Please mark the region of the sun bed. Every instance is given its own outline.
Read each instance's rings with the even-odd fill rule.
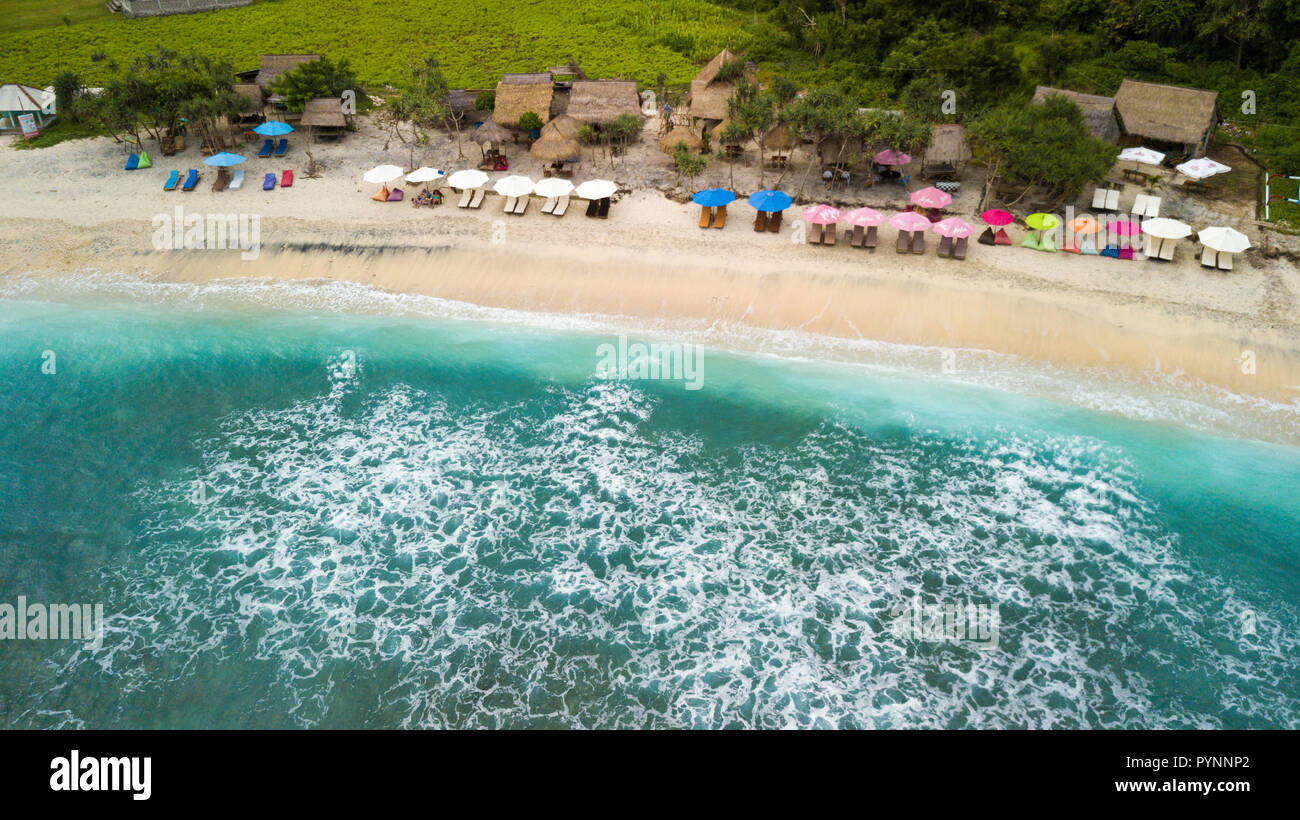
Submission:
[[[1101,211],[1106,209],[1106,203],[1107,189],[1100,187],[1095,189],[1091,206],[1093,210]]]
[[[587,217],[595,217],[597,213],[599,206],[598,200],[592,199],[588,201],[588,205],[585,212]]]
[[[276,185],[276,178],[274,172],[267,172],[264,177],[264,182],[262,187],[264,191],[269,191],[274,189]],[[387,199],[386,193],[383,199]]]
[[[557,203],[557,198],[553,197],[547,197],[541,209],[543,214],[552,214]]]
[[[1229,271],[1233,270],[1233,254],[1224,252],[1218,254],[1217,266],[1219,270]]]
[[[226,168],[219,168],[211,189],[215,192],[220,192],[225,190],[229,183],[229,173]]]
[[[1173,261],[1177,244],[1177,240],[1173,239],[1165,239],[1162,244],[1159,256],[1162,261]]]
[[[754,229],[755,232],[766,232],[768,217],[768,212],[762,211],[757,211],[755,216]]]
[[[1159,259],[1163,240],[1157,237],[1146,237],[1146,251],[1145,255],[1147,259]]]
[[[598,217],[603,219],[608,217],[612,199],[607,197],[599,200],[598,213]]]
[[[896,242],[896,251],[901,254],[909,253],[910,248],[910,237],[909,232],[899,231]]]
[[[570,197],[566,195],[559,198],[551,214],[557,217],[562,217],[567,211],[570,201]]]
[[[1131,212],[1131,214],[1137,216],[1141,216],[1145,213],[1149,196],[1144,194],[1139,194],[1135,197]]]
[[[398,188],[393,188],[386,201],[395,202],[399,202],[403,200],[404,194],[402,189]]]
[[[768,219],[767,228],[768,232],[776,233],[779,232],[781,225],[784,212],[778,211],[771,214]]]
[[[1149,196],[1146,208],[1143,215],[1149,218],[1155,218],[1159,216],[1160,209],[1162,202],[1161,197]]]
[[[944,236],[940,240],[937,251],[938,257],[951,257],[953,249],[953,237]]]
[[[1212,249],[1208,247],[1203,247],[1203,251],[1201,257],[1201,266],[1209,268],[1217,268],[1217,253]]]
[[[952,256],[956,259],[960,260],[964,260],[966,256],[968,248],[968,237],[962,237],[956,240]]]
[[[472,210],[481,207],[485,197],[485,188],[481,187],[476,189],[473,197],[469,205]]]
[[[228,187],[231,190],[237,190],[241,189],[245,178],[245,173],[244,169],[236,169],[232,175],[230,183]]]
[[[172,170],[169,175],[164,185],[164,191],[172,191],[176,189],[179,184],[179,170]]]
[[[518,197],[505,197],[504,200],[503,213],[513,213],[517,204]]]
[[[514,211],[515,215],[521,215],[525,214],[531,200],[530,196],[525,195],[519,198],[516,204]]]
[[[1106,204],[1106,211],[1119,212],[1120,189],[1109,189],[1107,193]]]
[[[124,170],[136,170],[139,166],[139,155],[131,152],[126,161]]]
[[[869,250],[874,251],[878,243],[878,235],[877,226],[870,226],[867,230],[864,239],[863,247]]]
[[[865,238],[865,228],[861,225],[854,225],[852,229],[850,240],[850,247],[860,248],[863,247],[863,242]]]
[[[924,254],[926,247],[924,231],[916,231],[913,235],[911,243],[911,252],[914,254]]]
[[[288,143],[287,138],[281,138],[274,151],[274,156],[279,157],[283,157],[287,151],[288,147]]]
[[[699,222],[699,227],[703,229],[711,227],[714,213],[714,209],[711,207],[706,207],[702,206],[701,210],[701,214]]]
[[[274,140],[270,139],[266,139],[258,152],[257,156],[261,158],[266,158],[271,156],[274,146]]]
[[[474,189],[466,188],[463,192],[461,198],[458,202],[458,208],[468,208],[474,194]]]
[[[837,228],[835,224],[828,224],[823,226],[821,244],[833,246],[836,244],[836,240]]]
[[[282,173],[281,178],[281,187],[292,187],[294,176],[293,171],[289,169],[285,169]]]
[[[809,244],[821,244],[823,226],[818,223],[810,223],[809,227],[808,238],[807,240]]]
[[[190,169],[182,186],[182,191],[193,191],[197,185],[200,177],[199,172],[195,169]]]
[[[727,215],[727,209],[725,205],[717,206],[713,227],[717,229],[721,229],[725,226]],[[606,205],[602,205],[602,209],[606,209]]]

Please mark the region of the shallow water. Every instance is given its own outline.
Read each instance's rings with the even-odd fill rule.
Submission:
[[[758,353],[705,349],[703,389],[686,391],[681,381],[613,381],[596,378],[597,345],[618,340],[594,318],[532,327],[504,315],[430,317],[398,297],[308,285],[157,287],[98,281],[41,290],[10,287],[0,305],[0,415],[0,602],[102,602],[109,620],[101,649],[66,641],[0,641],[0,725],[114,727],[616,727],[1300,727],[1299,450],[1248,438],[1250,431],[1294,432],[1294,409],[1056,372],[989,358],[968,378],[937,378],[915,365],[929,352],[876,346],[871,364],[848,362],[773,336]],[[911,602],[991,605],[998,615],[997,646],[896,634],[897,607]],[[1245,435],[1229,436],[1238,413],[1254,413]],[[55,351],[56,373],[42,373],[45,351]]]

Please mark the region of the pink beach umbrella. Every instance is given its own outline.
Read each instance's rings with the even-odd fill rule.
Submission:
[[[928,218],[920,214],[913,212],[902,212],[891,217],[889,221],[891,226],[900,231],[910,232],[917,231],[923,231],[929,229],[932,224]]]
[[[968,237],[974,233],[974,227],[960,218],[955,217],[951,217],[933,224],[933,230],[941,236],[955,238],[959,239]]]
[[[842,217],[841,211],[829,205],[822,204],[809,207],[802,212],[803,221],[813,224],[825,225],[837,223]]]
[[[1137,221],[1118,220],[1113,222],[1108,226],[1108,230],[1120,236],[1135,236],[1141,234],[1142,230],[1140,225]]]
[[[928,208],[943,208],[951,204],[952,200],[951,194],[932,186],[910,193],[910,200],[915,205]]]
[[[992,226],[999,227],[1011,224],[1014,220],[1013,216],[1009,211],[998,209],[992,209],[984,211],[980,216],[981,220],[986,224]]]
[[[877,164],[889,166],[897,166],[906,165],[912,161],[911,156],[893,149],[887,149],[875,154],[874,160]]]
[[[869,207],[862,207],[849,212],[844,218],[847,223],[854,226],[869,227],[878,226],[883,224],[885,218],[883,214]]]

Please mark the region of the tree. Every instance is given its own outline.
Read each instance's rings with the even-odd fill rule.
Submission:
[[[492,111],[495,106],[495,91],[483,91],[476,97],[474,106],[476,111]]]
[[[1256,135],[1256,150],[1259,158],[1271,174],[1300,175],[1300,130],[1283,126],[1266,125],[1260,128]]]
[[[841,146],[837,161],[841,158],[848,137],[855,132],[856,107],[840,90],[833,88],[814,88],[786,107],[786,120],[796,134],[810,138],[816,146],[810,155],[799,193],[803,191],[814,163],[819,159],[821,144],[830,137],[841,137]]]
[[[293,69],[280,74],[273,83],[272,90],[284,97],[286,106],[290,111],[301,112],[309,100],[322,97],[338,97],[348,90],[359,91],[360,87],[347,59],[343,58],[336,63],[325,56],[318,60],[302,63]]]
[[[724,143],[741,144],[750,140],[754,141],[759,154],[759,186],[764,186],[765,167],[763,160],[766,155],[765,143],[767,135],[775,123],[776,100],[772,93],[763,93],[758,86],[743,78],[737,85],[736,91],[728,101],[728,125],[722,136]],[[734,166],[732,172],[732,183],[734,188]]]
[[[680,141],[675,145],[673,157],[675,166],[679,173],[688,177],[692,194],[695,192],[694,180],[706,168],[708,161],[707,155],[699,155],[691,153],[685,141]]]
[[[529,133],[537,131],[544,125],[540,117],[536,112],[528,111],[521,115],[518,122],[518,127],[522,130]]]
[[[451,109],[448,98],[448,89],[437,60],[431,56],[422,61],[408,63],[404,69],[402,78],[397,87],[397,94],[387,101],[387,122],[393,134],[410,148],[410,167],[415,168],[414,152],[416,144],[427,147],[428,141],[428,132],[450,117]],[[409,131],[404,133],[402,129],[404,124]]]

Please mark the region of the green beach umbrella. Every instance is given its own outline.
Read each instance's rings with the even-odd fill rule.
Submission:
[[[1026,225],[1033,230],[1050,230],[1056,227],[1060,224],[1060,220],[1054,214],[1040,213],[1030,214],[1026,219]]]

